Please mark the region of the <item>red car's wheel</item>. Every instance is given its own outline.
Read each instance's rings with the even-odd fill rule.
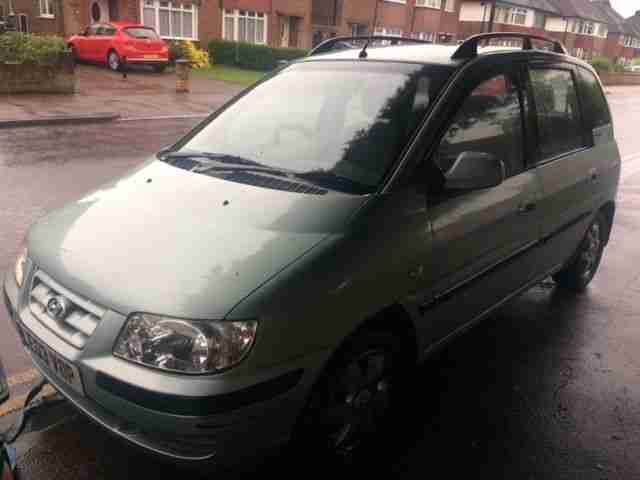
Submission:
[[[107,64],[110,69],[114,71],[119,71],[120,67],[120,57],[116,51],[112,50],[108,53],[107,58]]]

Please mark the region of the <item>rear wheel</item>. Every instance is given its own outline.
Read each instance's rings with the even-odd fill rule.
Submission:
[[[110,69],[114,71],[119,71],[121,63],[120,57],[116,51],[113,50],[108,53],[107,58],[107,64]]]
[[[607,220],[604,215],[600,211],[587,230],[585,236],[580,245],[572,262],[559,272],[552,277],[560,287],[579,292],[585,290],[595,275],[599,266],[605,246],[606,233],[608,226]]]
[[[402,340],[396,336],[387,332],[365,331],[346,344],[331,362],[312,392],[307,406],[300,418],[294,434],[294,448],[302,448],[301,452],[312,452],[333,461],[350,461],[354,455],[372,445],[374,440],[387,429],[398,391],[402,371],[411,364],[402,353]]]

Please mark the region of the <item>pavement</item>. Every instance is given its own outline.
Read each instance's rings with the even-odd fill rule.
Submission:
[[[533,479],[640,479],[640,268],[640,135],[636,134],[640,118],[640,90],[636,87],[610,87],[608,95],[624,165],[612,238],[599,271],[587,293],[576,296],[561,292],[549,279],[514,300],[482,324],[441,351],[418,371],[402,417],[397,419],[397,431],[381,442],[379,454],[359,461],[346,470],[318,464],[301,465],[285,450],[267,460],[221,476],[238,479],[249,474],[287,476],[370,475],[409,479],[445,475],[450,478]],[[170,119],[152,121],[117,121],[110,124],[0,130],[0,272],[10,269],[26,227],[36,218],[133,167],[160,147],[186,132],[197,119]],[[208,473],[182,469],[162,462],[111,437],[63,402],[42,410],[17,444],[21,479],[107,479],[139,477],[165,479],[188,475],[192,478],[209,478]],[[4,312],[0,309],[0,351],[11,381],[13,398],[21,398],[35,377]],[[0,424],[11,422],[11,416],[3,417]]]
[[[176,73],[158,73],[138,68],[129,72],[125,80],[120,74],[99,66],[81,64],[77,66],[77,92],[73,95],[64,95],[8,94],[0,89],[0,127],[6,122],[71,118],[80,117],[79,123],[87,123],[87,116],[100,118],[116,115],[122,118],[151,118],[155,117],[204,116],[218,108],[223,102],[243,89],[241,86],[197,76],[191,77],[191,91],[187,93],[175,93]],[[17,125],[11,123],[4,128],[10,128]]]

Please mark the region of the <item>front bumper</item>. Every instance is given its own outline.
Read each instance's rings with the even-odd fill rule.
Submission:
[[[32,335],[76,367],[80,373],[84,394],[72,388],[35,355],[31,355],[34,365],[61,394],[83,413],[113,434],[152,453],[181,462],[205,462],[228,466],[270,451],[288,441],[292,428],[321,365],[326,361],[327,353],[323,352],[306,357],[290,364],[248,377],[233,378],[223,375],[208,377],[191,377],[169,374],[132,364],[111,355],[114,329],[119,331],[126,318],[113,312],[107,312],[84,350],[77,350],[56,336],[33,317],[12,277],[7,275],[2,293],[12,322]]]

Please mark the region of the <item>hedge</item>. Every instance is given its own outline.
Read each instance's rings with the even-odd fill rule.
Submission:
[[[37,36],[25,33],[15,32],[8,32],[0,35],[0,62],[16,62],[20,63],[27,62],[42,64],[55,63],[65,51],[67,47],[65,41],[61,38],[53,36]]]
[[[214,40],[209,43],[208,47],[211,58],[218,64],[231,65],[254,70],[267,71],[277,68],[280,61],[284,60],[289,61],[306,56],[308,52],[302,49],[286,48],[275,48],[264,45],[258,45],[246,43],[220,40]]]

